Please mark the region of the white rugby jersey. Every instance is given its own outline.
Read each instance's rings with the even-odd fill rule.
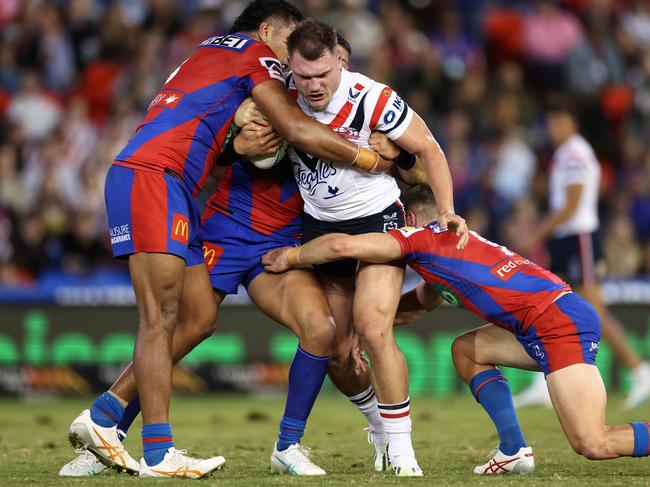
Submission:
[[[566,203],[568,186],[576,184],[584,185],[579,203],[574,214],[564,223],[556,227],[553,235],[557,238],[597,231],[599,225],[598,212],[598,200],[601,172],[600,165],[590,144],[581,136],[576,134],[559,146],[554,154],[550,169],[549,208],[552,212],[562,208]]]
[[[323,221],[340,221],[363,217],[378,213],[396,201],[401,193],[394,178],[388,173],[370,174],[355,168],[315,157],[291,147],[289,154],[292,162],[294,175],[304,201],[304,211],[314,218]],[[342,69],[340,84],[325,110],[321,112],[313,112],[303,97],[297,94],[295,83],[290,78],[288,88],[297,97],[297,102],[306,115],[327,125],[348,140],[363,147],[369,147],[368,142],[372,130],[383,132],[392,140],[399,138],[406,130],[413,116],[413,112],[408,106],[392,89],[361,74]]]

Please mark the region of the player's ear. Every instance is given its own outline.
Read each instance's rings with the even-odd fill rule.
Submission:
[[[258,30],[258,34],[261,41],[268,44],[270,37],[272,27],[270,22],[268,21],[263,21],[260,25]]]
[[[418,219],[416,213],[410,209],[406,209],[406,222],[407,226],[418,226]]]

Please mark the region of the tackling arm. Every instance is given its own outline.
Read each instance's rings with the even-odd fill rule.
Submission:
[[[422,282],[415,288],[408,292],[403,294],[400,301],[394,323],[396,326],[407,324],[416,320],[428,312],[436,308],[442,303],[442,299],[426,282]]]
[[[252,91],[252,95],[255,102],[264,115],[268,118],[275,129],[288,143],[304,151],[322,158],[351,165],[370,172],[384,171],[390,169],[392,162],[384,159],[375,152],[361,147],[348,141],[331,130],[326,126],[307,117],[288,93],[282,83],[276,80],[269,80],[256,86]]]
[[[272,251],[263,256],[262,261],[267,272],[284,272],[290,268],[325,263],[347,258],[351,258],[373,263],[386,263],[401,259],[402,255],[399,243],[391,236],[381,233],[367,233],[367,234],[352,236],[344,234],[330,234],[322,236],[300,247],[288,247]]]

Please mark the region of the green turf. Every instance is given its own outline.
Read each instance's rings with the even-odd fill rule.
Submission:
[[[525,485],[650,485],[650,459],[626,459],[604,462],[590,462],[573,453],[565,439],[552,411],[538,408],[523,410],[520,417],[529,444],[534,447],[537,464],[536,473],[524,479],[520,477],[479,478],[471,473],[474,465],[485,460],[486,456],[497,443],[497,437],[485,414],[469,396],[457,396],[447,399],[413,398],[414,445],[425,474],[424,479],[398,479],[385,474],[372,472],[372,451],[362,430],[364,422],[354,408],[338,395],[328,394],[318,399],[303,444],[312,447],[313,460],[329,472],[325,478],[310,479],[270,475],[268,460],[283,407],[282,397],[239,397],[225,396],[175,397],[172,408],[172,423],[177,446],[202,456],[221,454],[227,458],[226,468],[199,485],[232,486],[291,485],[401,485],[409,483],[423,485],[507,485],[525,483]],[[87,400],[20,402],[6,399],[0,401],[0,485],[38,485],[111,486],[164,482],[153,480],[144,480],[110,472],[93,478],[79,479],[61,479],[57,477],[58,468],[74,456],[66,437],[68,424],[80,410],[88,404]],[[646,408],[640,408],[627,415],[620,410],[620,401],[613,400],[609,408],[610,423],[641,419]],[[136,421],[126,446],[137,460],[140,454],[139,431],[140,422]],[[167,480],[166,485],[189,481]]]

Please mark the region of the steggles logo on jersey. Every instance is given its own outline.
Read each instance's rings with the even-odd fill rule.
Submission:
[[[313,195],[318,187],[321,185],[327,184],[329,177],[334,175],[338,172],[332,163],[324,162],[319,160],[316,165],[315,169],[309,171],[304,169],[299,165],[294,165],[294,172],[297,183],[308,191],[309,195]],[[340,193],[330,196],[330,198],[342,194]]]

